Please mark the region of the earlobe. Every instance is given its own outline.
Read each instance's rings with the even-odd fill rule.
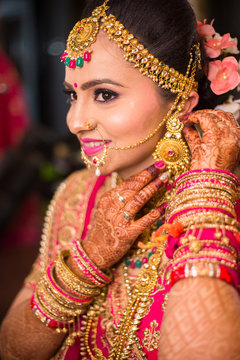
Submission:
[[[199,96],[197,92],[193,90],[190,93],[189,99],[185,102],[184,109],[182,113],[184,116],[184,114],[192,112],[197,105],[199,101]]]

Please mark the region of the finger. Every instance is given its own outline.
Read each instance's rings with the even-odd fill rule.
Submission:
[[[153,224],[163,216],[165,212],[165,208],[163,203],[161,206],[151,211],[147,214],[141,218],[134,222],[130,225],[130,228],[134,228],[136,230],[139,236],[142,232]]]
[[[183,133],[188,145],[190,149],[190,150],[192,154],[194,150],[195,152],[197,147],[198,148],[201,144],[201,139],[199,135],[197,130],[194,127],[187,125],[183,128]]]
[[[160,161],[135,175],[132,176],[118,185],[113,191],[117,194],[117,193],[124,198],[125,201],[128,201],[134,194],[140,190],[149,183],[152,179],[156,178],[159,174],[163,172],[165,168],[165,163],[162,161]]]
[[[238,139],[240,140],[240,133],[237,127],[238,127],[238,123],[235,118],[233,114],[229,112],[225,112],[220,110],[212,110],[211,112],[215,114],[219,117],[218,126],[221,130],[225,132],[225,136],[228,134],[227,129],[232,136],[233,132],[237,138]]]
[[[149,184],[135,194],[131,200],[129,200],[124,207],[124,209],[130,216],[134,216],[151,198],[156,192],[166,184],[169,179],[170,175],[170,172],[166,172],[161,175],[155,179]]]
[[[233,114],[229,112],[226,113],[231,120],[234,127],[235,126],[237,129],[239,127],[239,123],[238,122],[235,118]]]
[[[239,125],[233,114],[229,112],[225,113],[224,113],[226,120],[229,124],[231,130],[238,138],[240,141],[240,136]]]
[[[210,113],[215,114],[225,121],[229,123],[230,124],[231,124],[235,127],[239,126],[239,125],[233,114],[229,112],[225,112],[221,110],[209,110]]]
[[[233,125],[229,125],[225,122],[221,121],[223,122],[219,122],[218,125],[221,131],[221,135],[224,140],[225,138],[224,144],[223,142],[222,151],[227,142],[228,146],[231,144],[232,148],[232,151],[234,151],[236,156],[239,151],[240,147],[240,139],[236,132],[237,128],[235,131]]]
[[[201,128],[203,131],[203,135],[202,140],[207,140],[210,136],[210,138],[214,135],[220,135],[220,130],[218,126],[218,122],[221,121],[217,115],[211,111],[209,110],[200,110],[190,114],[188,121],[191,124],[199,124]]]

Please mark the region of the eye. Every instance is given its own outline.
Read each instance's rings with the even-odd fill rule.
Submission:
[[[106,103],[115,100],[119,95],[117,93],[111,90],[105,89],[96,89],[94,93],[94,100],[98,102]]]
[[[67,89],[64,89],[63,92],[67,95],[68,99],[67,97],[67,103],[71,103],[70,104],[76,100],[77,100],[77,95],[75,91]]]

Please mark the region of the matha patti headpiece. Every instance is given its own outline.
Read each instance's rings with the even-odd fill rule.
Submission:
[[[190,75],[189,77],[170,67],[150,53],[120,22],[115,19],[117,18],[113,15],[106,16],[107,4],[109,0],[106,0],[103,4],[95,9],[90,17],[78,21],[70,33],[67,42],[67,47],[61,57],[61,61],[70,68],[82,67],[85,61],[87,62],[91,60],[91,46],[95,41],[100,28],[106,33],[110,39],[115,41],[120,48],[124,51],[124,58],[135,65],[143,75],[148,77],[164,89],[168,89],[173,93],[181,93],[186,90],[192,80]],[[201,63],[201,57],[199,46],[194,49],[197,60],[200,68]],[[197,90],[198,83],[194,81],[190,86],[195,90]],[[101,20],[101,27],[99,23]]]

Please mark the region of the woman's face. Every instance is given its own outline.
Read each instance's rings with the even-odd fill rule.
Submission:
[[[108,147],[125,147],[139,142],[152,132],[162,120],[172,105],[160,97],[153,81],[144,76],[124,59],[122,52],[113,41],[109,40],[105,34],[100,31],[96,41],[92,46],[92,58],[90,62],[85,62],[83,68],[70,69],[66,66],[65,88],[69,96],[70,106],[67,116],[67,123],[70,131],[78,137],[83,149],[90,160],[96,155],[100,159],[103,153],[102,142],[106,141]],[[109,150],[105,165],[100,168],[102,175],[117,171],[121,177],[125,178],[145,168],[154,162],[152,154],[159,139],[163,134],[162,127],[156,135],[143,144],[135,148],[126,150]],[[90,123],[93,129],[87,129]]]

